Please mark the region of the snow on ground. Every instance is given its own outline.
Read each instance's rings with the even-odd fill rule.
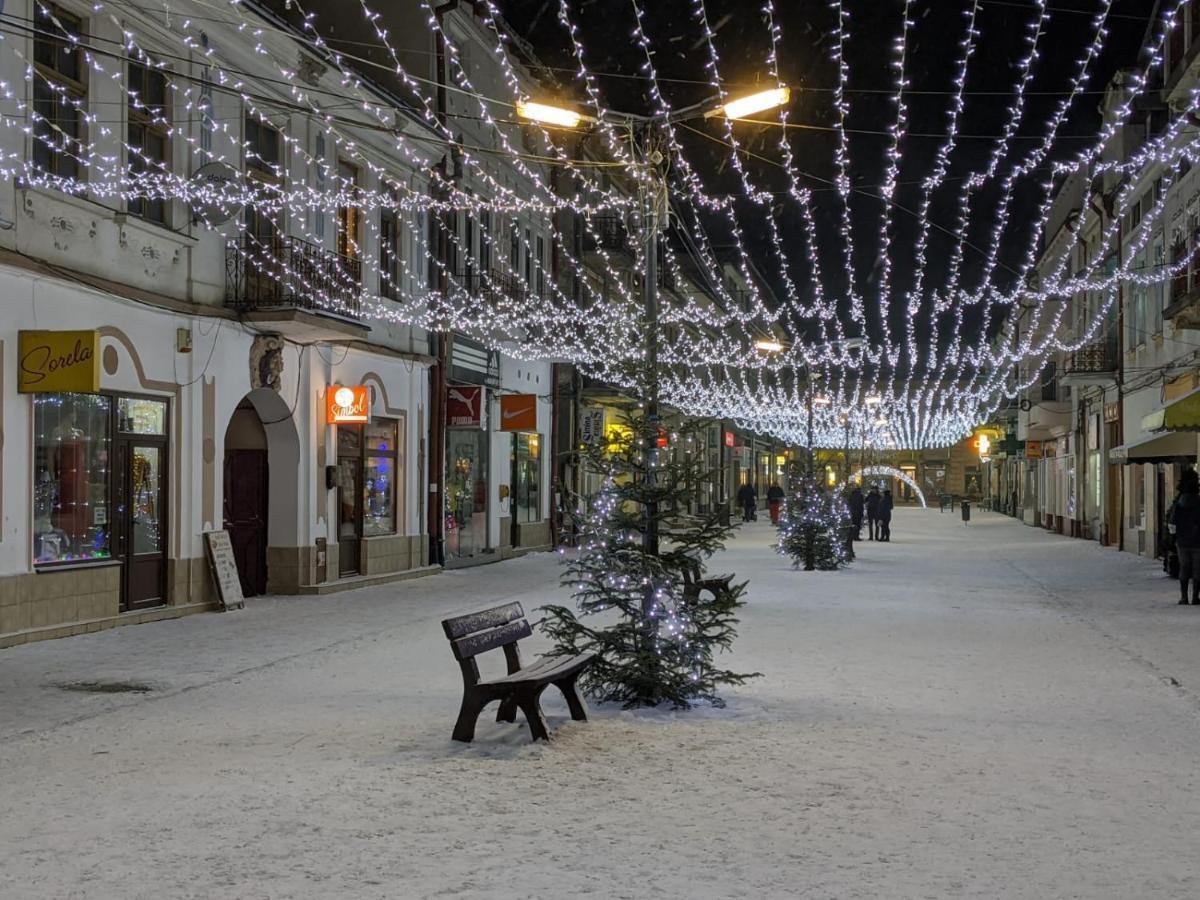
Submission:
[[[562,703],[546,694],[555,742],[530,746],[524,728],[481,720],[474,745],[449,741],[462,683],[438,623],[445,614],[518,598],[529,608],[562,597],[555,558],[544,555],[326,598],[266,598],[237,613],[205,615],[0,651],[0,898],[238,898],[610,897],[999,898],[1192,898],[1200,896],[1200,797],[1195,774],[1200,742],[1200,608],[1177,607],[1175,586],[1145,561],[978,512],[969,527],[948,513],[900,509],[891,544],[864,544],[854,568],[840,573],[797,573],[770,551],[771,529],[761,522],[745,529],[714,567],[753,579],[732,664],[764,676],[727,694],[729,708],[678,713],[594,709],[591,723],[569,723]],[[146,683],[150,693],[110,695],[62,691],[59,684],[119,679]]]

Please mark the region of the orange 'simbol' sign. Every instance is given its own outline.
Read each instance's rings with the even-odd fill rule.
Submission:
[[[326,391],[327,424],[363,424],[369,421],[370,396],[368,386],[359,386],[330,385]]]
[[[99,333],[95,330],[83,331],[19,331],[18,391],[22,393],[82,392],[93,393],[99,391]]]
[[[511,395],[502,395],[500,399],[501,403],[500,430],[529,432],[537,430],[537,396],[532,394],[513,394]]]

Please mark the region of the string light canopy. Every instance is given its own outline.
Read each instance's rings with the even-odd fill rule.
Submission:
[[[95,0],[90,13],[121,34],[116,43],[39,1],[32,21],[5,17],[1,50],[24,70],[24,83],[0,83],[0,126],[35,152],[0,155],[0,175],[25,186],[85,195],[118,209],[161,200],[196,210],[252,210],[275,231],[323,248],[333,241],[325,222],[352,206],[364,228],[341,248],[366,263],[364,276],[349,287],[279,255],[279,244],[247,231],[243,216],[198,215],[199,225],[222,233],[229,253],[332,312],[466,333],[521,358],[571,360],[593,375],[626,384],[643,353],[641,290],[629,276],[646,268],[641,198],[652,189],[668,227],[658,267],[663,400],[689,414],[722,417],[797,444],[806,441],[808,399],[817,391],[813,443],[841,447],[847,427],[879,447],[921,448],[959,441],[1009,396],[1035,383],[1048,360],[1102,339],[1122,292],[1158,289],[1192,272],[1198,247],[1192,234],[1155,259],[1154,236],[1170,234],[1182,214],[1177,184],[1197,161],[1196,89],[1122,154],[1116,138],[1133,130],[1164,68],[1164,48],[1185,27],[1186,0],[1163,0],[1138,53],[1110,84],[1095,80],[1112,38],[1112,0],[1091,0],[1088,19],[1037,0],[1020,10],[975,0],[898,0],[859,23],[865,5],[849,0],[802,4],[826,38],[811,90],[788,86],[805,41],[772,0],[731,9],[716,26],[707,0],[690,0],[669,25],[642,0],[596,6],[562,0],[537,33],[561,64],[551,80],[514,38],[506,3],[478,0],[468,9],[473,45],[422,0],[427,36],[444,50],[444,84],[423,77],[415,55],[392,45],[388,12],[359,4],[278,2],[287,30],[238,1],[167,0],[154,15]],[[113,86],[124,106],[198,160],[269,175],[204,181],[187,177],[54,69],[53,55],[74,55],[85,81]],[[622,112],[625,80],[591,68],[592,58],[611,58],[617,38],[636,72],[644,110]],[[376,42],[368,59],[334,48],[333,7],[341,15],[360,15]],[[386,270],[366,259],[365,247],[380,245],[384,213],[410,238]],[[200,22],[243,40],[261,71],[207,39]],[[757,90],[733,85],[724,59],[760,61]],[[1103,115],[1093,134],[1069,134],[1086,102],[1103,91]],[[984,62],[987,41],[1011,48],[1011,75],[1002,84]],[[663,182],[654,181],[630,135],[636,122],[662,161]],[[270,128],[284,151],[269,159],[239,124]],[[329,71],[315,81],[297,78],[295,43]],[[891,81],[873,100],[857,86],[881,73]],[[213,116],[214,95],[241,108],[234,120]],[[889,35],[882,56],[861,49],[877,32]],[[344,158],[369,175],[366,184],[338,170]],[[148,97],[144,71],[161,79],[163,98]],[[167,35],[190,56],[156,53]],[[995,121],[991,134],[966,133],[967,122]],[[1082,257],[1071,249],[1085,237],[1101,250]],[[1066,237],[1042,245],[1052,217]],[[914,128],[917,119],[941,122],[936,136]],[[378,89],[382,73],[405,97]]]

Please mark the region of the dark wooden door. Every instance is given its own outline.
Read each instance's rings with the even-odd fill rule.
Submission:
[[[363,501],[362,459],[363,449],[363,427],[356,425],[339,425],[337,429],[338,458],[337,463],[337,502],[338,510],[339,576],[359,574],[362,531]]]
[[[115,442],[116,467],[113,533],[117,557],[122,564],[121,610],[132,610],[163,605],[166,601],[166,542],[168,523],[166,511],[167,451],[166,442],[123,436]]]
[[[229,449],[225,454],[224,493],[224,526],[229,533],[244,596],[255,596],[265,593],[267,580],[268,472],[267,450],[259,449]]]

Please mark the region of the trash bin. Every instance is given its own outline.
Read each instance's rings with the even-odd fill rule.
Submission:
[[[961,503],[961,512],[963,523],[969,523],[971,510],[969,500],[963,500]]]

